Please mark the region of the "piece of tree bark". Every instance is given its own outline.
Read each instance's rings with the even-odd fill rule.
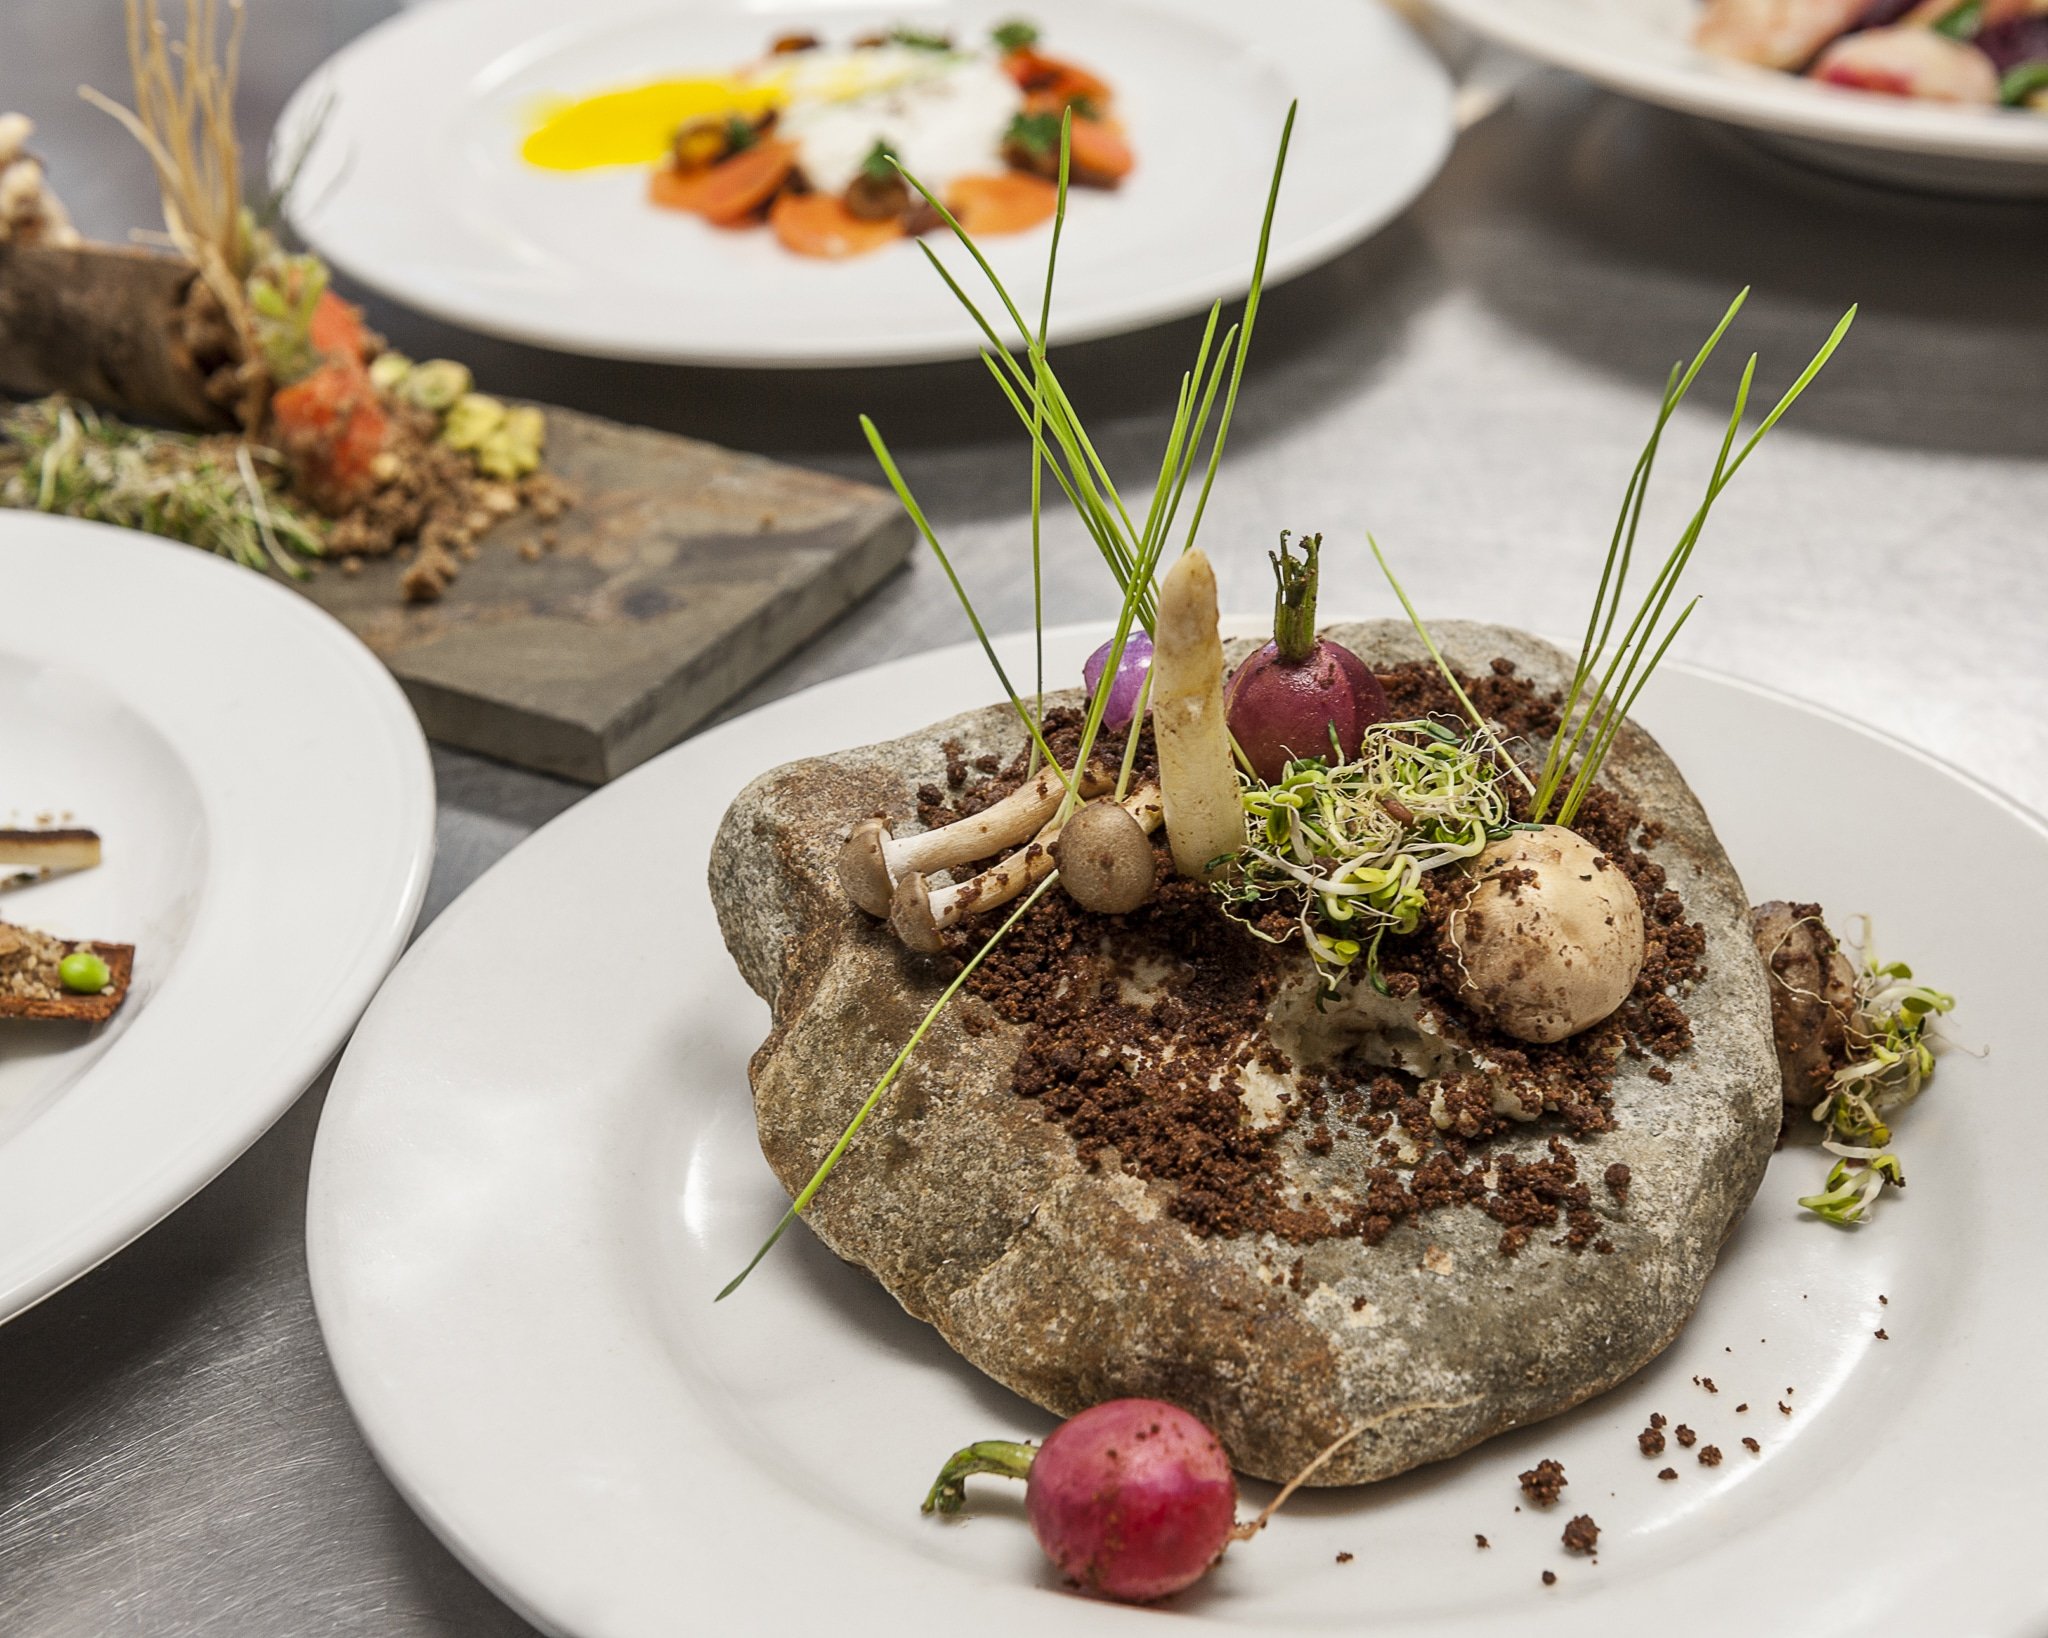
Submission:
[[[225,352],[213,358],[196,357],[191,343],[193,299],[200,275],[188,261],[138,248],[92,244],[64,247],[0,244],[0,393],[23,398],[64,393],[120,416],[183,430],[226,430],[236,425],[228,409],[209,392],[209,376],[231,361]]]

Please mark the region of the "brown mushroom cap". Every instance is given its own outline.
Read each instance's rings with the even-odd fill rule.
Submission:
[[[837,862],[837,875],[843,889],[852,902],[867,913],[880,917],[889,915],[894,887],[883,846],[891,833],[887,822],[880,818],[869,818],[856,825],[840,853]]]
[[[928,954],[938,953],[945,948],[932,904],[929,885],[922,874],[914,873],[902,878],[897,884],[888,911],[891,929],[903,944],[913,950]]]
[[[1143,824],[1122,806],[1108,799],[1081,806],[1066,822],[1052,846],[1063,887],[1080,907],[1095,913],[1122,914],[1138,908],[1153,895],[1157,877],[1157,859]]]
[[[1468,867],[1473,881],[1462,904],[1450,916],[1446,931],[1461,963],[1460,997],[1473,1011],[1516,1039],[1554,1043],[1609,1017],[1632,992],[1645,956],[1644,924],[1637,889],[1617,865],[1575,832],[1552,824],[1534,832],[1518,832],[1488,846]]]

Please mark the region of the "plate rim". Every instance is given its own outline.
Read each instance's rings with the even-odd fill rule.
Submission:
[[[1512,0],[1426,0],[1453,22],[1519,54],[1580,74],[1616,92],[1669,109],[1777,135],[1926,158],[1969,160],[2020,172],[2048,166],[2048,116],[1986,118],[2006,111],[1954,107],[1815,85],[1794,76],[1718,62],[1687,46],[1693,61],[1669,65],[1591,40],[1558,39],[1545,31],[1541,20],[1517,13]]]
[[[429,1530],[473,1574],[521,1617],[550,1634],[581,1633],[586,1629],[561,1625],[544,1604],[518,1588],[471,1541],[465,1519],[431,1498],[432,1476],[418,1473],[391,1446],[383,1419],[397,1394],[379,1395],[392,1386],[377,1378],[369,1362],[353,1359],[351,1333],[341,1317],[340,1275],[330,1266],[330,1227],[320,1219],[336,1145],[329,1138],[329,1113],[347,1108],[352,1093],[348,1057],[356,1050],[353,1042],[337,1069],[315,1146],[308,1194],[306,1248],[316,1318],[335,1376],[357,1426],[382,1471]],[[1909,758],[1948,777],[1974,797],[1986,800],[2048,844],[2048,816],[1950,760],[1836,707],[1813,701],[1789,690],[1700,663],[1672,659],[1670,670],[1792,709]],[[793,692],[756,710],[799,707],[801,702],[859,678],[899,671],[944,655],[979,656],[977,644],[965,642],[891,658]],[[461,903],[531,844],[582,807],[581,802],[519,842],[470,885],[435,926],[436,940],[459,936]],[[1104,624],[1085,620],[1046,628],[1046,639],[1074,639],[1100,636]],[[1224,615],[1226,636],[1263,632],[1264,617]],[[635,772],[585,800],[610,805],[618,789],[643,772]],[[642,766],[649,770],[696,743],[690,739]],[[1012,632],[993,638],[999,652],[1029,635]],[[1257,1633],[1274,1631],[1254,1615],[1241,1630]],[[1341,612],[1329,614],[1322,624],[1342,624],[1350,617]],[[397,993],[403,982],[396,971],[386,993]],[[732,728],[758,714],[752,712],[719,726]]]
[[[614,342],[479,312],[425,280],[373,267],[350,248],[338,248],[309,226],[301,207],[287,196],[284,212],[296,234],[349,279],[406,308],[475,333],[571,356],[647,364],[758,370],[836,370],[972,360],[983,345],[973,330],[878,345],[850,338],[845,345],[783,349],[705,345],[649,345]],[[1456,141],[1455,87],[1441,59],[1389,7],[1370,0],[1358,9],[1410,52],[1410,70],[1429,79],[1438,105],[1435,138],[1427,158],[1381,208],[1338,218],[1273,249],[1264,282],[1271,289],[1305,274],[1400,219],[1439,175]],[[331,80],[344,64],[419,25],[419,19],[466,5],[478,10],[487,0],[431,0],[397,12],[353,38],[313,69],[288,97],[271,131],[265,172],[274,188],[283,184],[303,133],[315,133]],[[1135,332],[1198,313],[1215,301],[1241,300],[1247,280],[1221,271],[1206,278],[1184,281],[1124,309],[1060,320],[1058,345],[1068,346]],[[1266,0],[1314,8],[1327,0]]]
[[[279,1030],[265,1089],[222,1101],[238,1111],[219,1126],[216,1142],[96,1195],[41,1259],[0,1260],[0,1325],[41,1304],[132,1244],[203,1190],[273,1127],[337,1055],[409,939],[425,900],[435,848],[436,790],[430,754],[415,714],[389,671],[352,632],[308,599],[262,574],[189,546],[107,524],[29,511],[0,513],[0,568],[23,551],[55,557],[93,551],[127,558],[116,572],[131,590],[141,576],[218,588],[238,586],[248,608],[271,611],[236,620],[298,621],[307,644],[326,648],[352,684],[364,689],[361,721],[374,722],[378,745],[389,753],[394,835],[404,835],[401,865],[370,900],[357,928],[358,954],[289,1033]],[[109,692],[161,734],[165,723],[152,711],[138,709],[133,693]],[[213,794],[181,755],[197,795],[210,807]],[[227,600],[218,591],[206,591],[194,600],[211,606]],[[63,1096],[74,1096],[95,1072],[90,1068]],[[25,650],[32,663],[50,663],[47,652]],[[180,1007],[204,1006],[204,996],[194,996]],[[147,1010],[153,1015],[166,1001],[158,997]],[[323,740],[322,758],[332,754],[332,741]]]

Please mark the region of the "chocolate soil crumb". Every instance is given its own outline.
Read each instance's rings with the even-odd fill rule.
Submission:
[[[1744,1437],[1741,1441],[1742,1445],[1752,1454],[1760,1453],[1760,1444],[1754,1437]]]
[[[1637,1436],[1640,1450],[1645,1457],[1653,1457],[1663,1453],[1666,1447],[1666,1440],[1664,1434],[1656,1428],[1646,1428]]]
[[[1879,1340],[1888,1340],[1888,1334],[1885,1329],[1881,1328],[1874,1331],[1875,1338]]]
[[[1562,1541],[1567,1550],[1580,1553],[1591,1553],[1596,1548],[1600,1532],[1600,1528],[1590,1515],[1578,1515],[1571,1519],[1563,1529]]]
[[[1789,1417],[1792,1413],[1791,1407],[1782,1401],[1778,1401],[1777,1407],[1783,1415]]]
[[[1626,1163],[1616,1162],[1608,1165],[1602,1177],[1609,1191],[1618,1203],[1626,1205],[1631,1182],[1631,1171]]]
[[[1257,1130],[1246,1124],[1237,1075],[1252,1064],[1285,1076],[1296,1068],[1263,1029],[1282,971],[1266,944],[1226,915],[1213,892],[1173,874],[1163,837],[1154,840],[1161,884],[1151,902],[1123,917],[1090,915],[1055,891],[1013,929],[969,980],[969,990],[1026,1033],[1011,1085],[1066,1128],[1082,1161],[1165,1185],[1167,1211],[1200,1236],[1270,1234],[1292,1246],[1350,1236],[1375,1245],[1404,1221],[1454,1207],[1478,1207],[1500,1224],[1499,1252],[1514,1256],[1539,1233],[1570,1251],[1614,1251],[1567,1139],[1613,1129],[1613,1076],[1621,1058],[1670,1057],[1691,1045],[1690,1023],[1677,999],[1700,974],[1705,936],[1645,851],[1657,838],[1638,811],[1603,787],[1592,790],[1574,825],[1631,880],[1643,906],[1648,954],[1635,990],[1613,1018],[1562,1042],[1537,1046],[1498,1035],[1467,1016],[1455,997],[1456,959],[1441,931],[1456,902],[1455,871],[1430,872],[1421,927],[1383,942],[1380,967],[1390,992],[1446,1019],[1497,1069],[1436,1082],[1445,1128],[1415,1078],[1348,1053],[1301,1077],[1275,1120]],[[1515,737],[1545,735],[1557,726],[1557,704],[1501,660],[1484,676],[1463,680],[1478,707]],[[963,757],[949,754],[951,791],[919,790],[919,817],[929,826],[981,811],[1023,783],[1029,759],[1021,749],[1001,771],[973,782]],[[1323,1204],[1289,1194],[1289,1163],[1354,1143],[1374,1145],[1359,1198]],[[1527,1137],[1530,1124],[1494,1112],[1493,1075],[1506,1075],[1540,1095],[1552,1133],[1543,1159],[1487,1154],[1494,1139]],[[1459,718],[1457,701],[1431,665],[1417,662],[1380,674],[1397,716]],[[1083,724],[1077,710],[1049,711],[1045,734],[1054,754],[1071,763]],[[950,947],[963,958],[1008,911],[971,918]],[[1149,727],[1139,735],[1137,775],[1157,773]],[[1625,1200],[1627,1167],[1606,1171],[1609,1192]],[[1526,794],[1511,787],[1519,817],[1526,817]]]
[[[1483,1534],[1475,1534],[1475,1544],[1478,1549],[1490,1549],[1490,1543],[1487,1537]]]
[[[1702,1466],[1710,1467],[1716,1467],[1722,1463],[1722,1453],[1718,1446],[1709,1444],[1700,1448],[1697,1459]]]
[[[1878,1299],[1880,1305],[1888,1306],[1888,1297],[1883,1294],[1879,1294]]]
[[[1679,1476],[1674,1468],[1667,1466],[1659,1471],[1657,1475],[1659,1480],[1670,1481],[1674,1480]]]
[[[1654,1429],[1661,1429],[1668,1425],[1666,1417],[1660,1413],[1652,1412],[1649,1418],[1649,1426]]]
[[[1353,1562],[1354,1556],[1350,1551],[1339,1551],[1335,1556],[1335,1562],[1339,1564],[1347,1564]]]
[[[1680,1424],[1673,1430],[1680,1447],[1690,1448],[1695,1444],[1697,1437],[1696,1432],[1686,1425]]]
[[[1553,1459],[1542,1459],[1535,1467],[1520,1474],[1519,1481],[1523,1492],[1539,1505],[1548,1506],[1554,1503],[1567,1483],[1564,1467]]]
[[[1718,1393],[1718,1389],[1714,1381],[1709,1377],[1699,1379],[1702,1387],[1710,1394]]]
[[[1735,1409],[1737,1413],[1744,1413],[1748,1411],[1749,1407],[1748,1402],[1744,1402],[1737,1405]]]
[[[1542,1583],[1547,1586],[1555,1585],[1557,1577],[1554,1571],[1546,1569],[1542,1573]]]

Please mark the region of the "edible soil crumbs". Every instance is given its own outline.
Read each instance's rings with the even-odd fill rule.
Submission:
[[[1660,1470],[1657,1475],[1658,1479],[1668,1481],[1677,1479],[1678,1475],[1674,1468],[1668,1466]]]
[[[1640,1450],[1645,1457],[1653,1457],[1662,1453],[1666,1447],[1665,1435],[1657,1428],[1646,1428],[1637,1436]]]
[[[1888,1335],[1886,1329],[1880,1328],[1874,1332],[1875,1338],[1879,1340],[1888,1340]]]
[[[1591,1553],[1596,1547],[1600,1532],[1599,1527],[1590,1515],[1579,1515],[1572,1518],[1563,1529],[1562,1542],[1567,1550],[1580,1553]]]
[[[1703,1378],[1699,1379],[1701,1384],[1706,1391],[1712,1395],[1718,1393],[1718,1389],[1712,1378]]]
[[[1722,1462],[1722,1453],[1717,1445],[1708,1444],[1700,1448],[1697,1459],[1701,1465],[1708,1467],[1717,1467]]]
[[[1792,1413],[1791,1407],[1782,1401],[1778,1401],[1777,1407],[1782,1414],[1789,1417]]]
[[[1744,1413],[1748,1411],[1749,1407],[1748,1402],[1744,1402],[1737,1405],[1735,1409],[1737,1413]]]
[[[1551,1459],[1542,1459],[1533,1468],[1520,1473],[1519,1480],[1522,1490],[1533,1502],[1546,1507],[1554,1503],[1568,1482],[1562,1465]]]
[[[1490,1543],[1487,1537],[1483,1534],[1475,1534],[1475,1543],[1477,1548],[1482,1549],[1486,1549],[1490,1548]]]
[[[1552,1571],[1547,1569],[1542,1572],[1542,1581],[1544,1585],[1549,1586],[1554,1585],[1557,1580],[1557,1575]]]
[[[1686,1425],[1680,1424],[1673,1430],[1680,1447],[1690,1448],[1695,1444],[1697,1437],[1696,1432]]]
[[[1350,1551],[1339,1551],[1335,1556],[1335,1562],[1339,1564],[1347,1564],[1353,1562],[1354,1556]]]
[[[1744,1437],[1741,1442],[1745,1449],[1754,1454],[1760,1453],[1760,1444],[1754,1437]]]
[[[1226,914],[1213,892],[1173,874],[1163,838],[1155,842],[1161,882],[1151,902],[1124,917],[1093,916],[1055,892],[1015,927],[969,980],[969,990],[1025,1032],[1011,1084],[1069,1132],[1081,1160],[1166,1186],[1166,1210],[1200,1236],[1270,1233],[1292,1246],[1345,1237],[1376,1244],[1403,1222],[1444,1208],[1478,1208],[1500,1224],[1499,1251],[1513,1256],[1540,1232],[1563,1249],[1613,1251],[1568,1139],[1612,1129],[1613,1074],[1623,1058],[1673,1057],[1691,1046],[1691,1026],[1678,999],[1700,975],[1705,936],[1648,854],[1657,830],[1610,790],[1595,788],[1574,825],[1637,887],[1652,955],[1627,1003],[1608,1021],[1557,1044],[1533,1045],[1493,1035],[1455,1001],[1456,958],[1441,930],[1456,902],[1452,871],[1425,877],[1430,898],[1416,933],[1384,942],[1380,968],[1391,993],[1448,1022],[1503,1072],[1538,1086],[1553,1130],[1541,1160],[1486,1153],[1496,1139],[1525,1137],[1528,1124],[1495,1112],[1490,1075],[1451,1076],[1437,1084],[1451,1124],[1441,1129],[1417,1079],[1349,1054],[1298,1078],[1276,1123],[1250,1128],[1237,1093],[1239,1071],[1254,1065],[1283,1076],[1297,1068],[1264,1031],[1264,1018],[1283,972],[1266,943]],[[1557,725],[1557,704],[1501,660],[1465,683],[1477,706],[1516,738],[1548,735]],[[919,817],[930,827],[981,811],[1023,783],[1027,753],[976,782],[959,745],[946,746],[948,790],[919,790]],[[1342,1142],[1377,1144],[1384,1163],[1366,1169],[1363,1197],[1340,1205],[1315,1202],[1289,1189],[1296,1162]],[[1431,666],[1421,662],[1380,674],[1398,716],[1458,718],[1458,702]],[[1079,745],[1082,714],[1068,708],[1047,713],[1046,739],[1069,762]],[[1008,912],[969,917],[950,947],[963,960]],[[1137,776],[1157,773],[1149,727],[1139,735]],[[1603,1177],[1616,1200],[1626,1202],[1626,1167],[1609,1167]],[[1141,988],[1128,981],[1164,966],[1169,980]],[[1276,909],[1278,937],[1294,924]]]
[[[1653,1429],[1661,1429],[1667,1426],[1667,1418],[1660,1413],[1652,1412],[1649,1418],[1649,1426]]]

